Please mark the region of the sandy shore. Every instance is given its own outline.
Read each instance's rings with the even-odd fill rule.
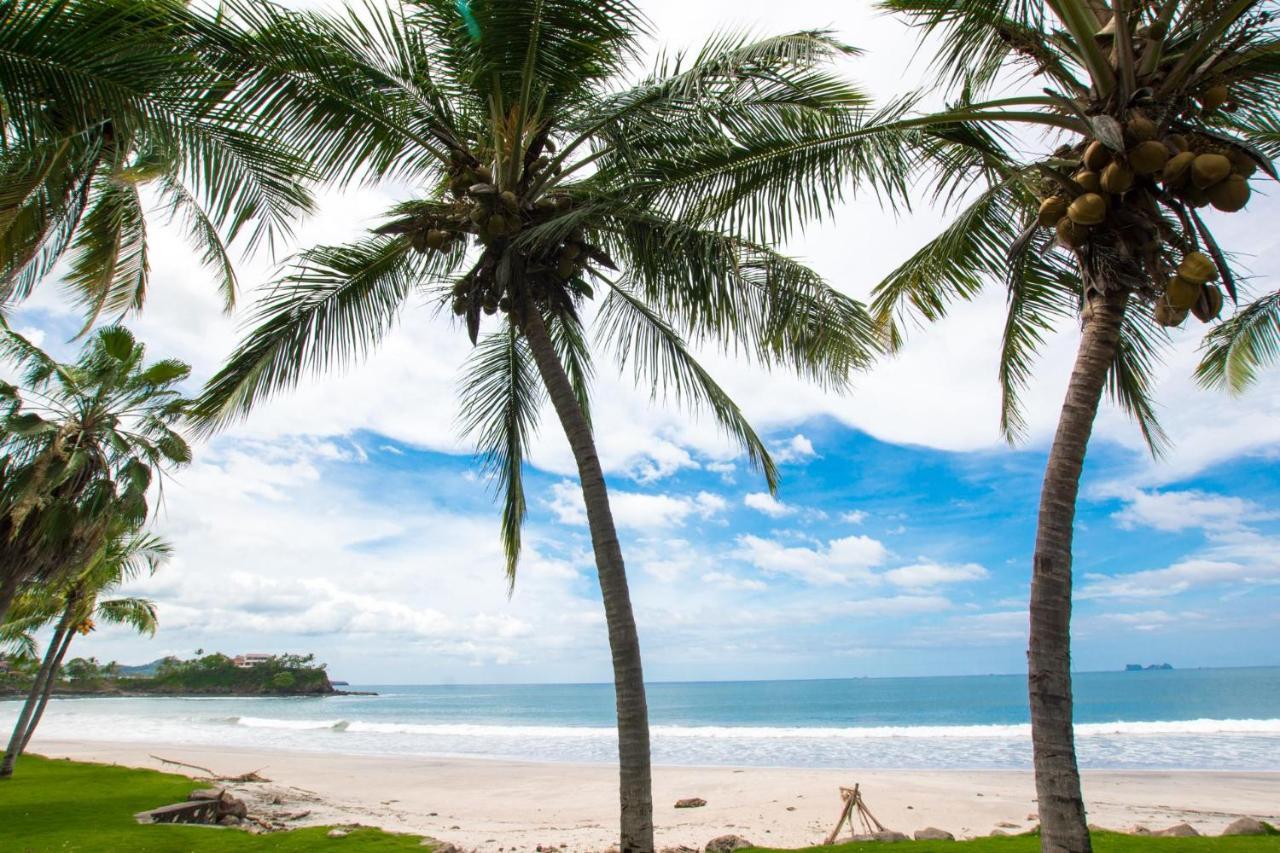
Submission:
[[[272,782],[238,787],[256,803],[278,799],[277,813],[311,812],[296,823],[358,823],[423,834],[480,850],[531,850],[537,845],[566,846],[570,850],[604,850],[616,840],[616,768],[604,765],[543,764],[454,759],[354,756],[211,747],[35,740],[31,750],[45,755],[170,770],[150,755],[196,764],[230,776],[257,769]],[[859,771],[659,767],[653,772],[658,845],[699,847],[715,836],[734,832],[761,846],[800,847],[821,842],[840,810],[839,786],[860,783],[868,807],[887,827],[908,833],[931,825],[964,837],[1026,830],[1036,823],[1032,775],[1019,771]],[[1209,835],[1243,814],[1280,824],[1280,773],[1184,772],[1091,772],[1084,775],[1092,823],[1122,830],[1139,824],[1158,829],[1185,821]],[[706,807],[675,810],[675,800],[701,796]]]

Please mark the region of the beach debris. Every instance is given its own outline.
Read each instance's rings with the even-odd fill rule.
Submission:
[[[210,769],[187,763],[165,758],[152,754],[151,753],[150,757],[164,764],[184,767],[200,771],[208,776],[217,778],[217,774]]]
[[[843,804],[840,814],[835,826],[824,841],[827,846],[833,844],[847,821],[851,834],[858,835],[854,822],[855,815],[868,835],[886,831],[886,827],[881,824],[867,808],[862,798],[859,784],[855,784],[852,788],[841,786],[840,793]]]
[[[163,806],[135,814],[135,819],[142,824],[161,823],[202,824],[207,825],[218,824],[227,825],[238,824],[249,816],[244,802],[221,789],[202,789],[190,793],[188,801]]]
[[[1261,821],[1248,817],[1241,817],[1230,824],[1222,831],[1221,836],[1255,836],[1268,834],[1267,828]]]
[[[335,828],[328,831],[327,837],[336,839],[346,837],[349,833],[345,830]]]
[[[678,799],[673,807],[679,809],[697,808],[706,806],[707,802],[704,798],[697,797]]]
[[[221,798],[225,790],[221,788],[209,788],[205,789],[198,789],[191,792],[188,796],[188,801],[205,800],[216,800]]]
[[[914,839],[918,841],[926,841],[930,840],[941,841],[955,841],[954,834],[935,827],[929,827],[914,832]]]
[[[263,783],[272,781],[260,775],[261,769],[234,776],[222,776],[207,768],[150,754],[150,757],[162,763],[200,771],[215,781],[244,783],[259,782]]]
[[[754,847],[755,845],[741,836],[731,834],[717,837],[708,842],[705,847],[705,853],[730,853],[740,849]]]
[[[1156,831],[1151,833],[1153,836],[1164,837],[1193,837],[1201,835],[1196,829],[1189,824],[1182,823],[1163,830]]]
[[[995,825],[1000,828],[1013,829],[1020,828],[1020,824],[1006,821],[1001,821]]]

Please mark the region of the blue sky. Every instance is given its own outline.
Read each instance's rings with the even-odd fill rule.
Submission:
[[[1035,382],[1026,395],[1029,435],[1017,449],[999,441],[995,363],[1003,298],[995,289],[932,329],[913,329],[906,348],[840,397],[707,351],[703,361],[734,395],[782,462],[783,484],[776,500],[712,424],[650,401],[603,361],[596,369],[596,432],[620,524],[650,679],[695,679],[1017,672],[1024,667],[1027,586],[1040,476],[1079,332],[1065,327],[1046,340]],[[610,677],[603,621],[571,459],[552,418],[545,417],[527,480],[531,508],[525,560],[512,597],[507,596],[494,506],[456,429],[457,379],[469,349],[459,329],[413,305],[376,356],[341,375],[308,382],[198,451],[196,462],[170,482],[156,526],[177,548],[173,562],[135,590],[158,601],[162,629],[153,641],[103,628],[77,646],[83,653],[132,663],[195,650],[316,652],[337,676],[364,682],[604,681]],[[1177,331],[1156,390],[1175,450],[1158,463],[1146,456],[1135,430],[1113,406],[1103,409],[1090,452],[1077,527],[1075,663],[1082,670],[1167,661],[1181,667],[1280,663],[1280,370],[1242,399],[1200,390],[1190,380],[1200,328]],[[768,32],[833,23],[848,42],[876,49],[846,69],[879,95],[900,91],[922,80],[908,36],[892,21],[847,4],[810,0],[786,4],[645,2],[666,45],[694,44],[717,23]],[[223,316],[214,289],[174,233],[154,227],[150,304],[130,324],[158,356],[191,361],[198,381],[210,376],[234,344],[245,315]],[[786,248],[858,298],[940,226],[940,210],[887,217],[872,199],[852,198],[837,218],[806,229]],[[1280,267],[1274,192],[1259,186],[1248,212],[1214,222],[1262,287],[1273,287]],[[330,193],[301,234],[316,242],[349,239],[410,188],[391,186]],[[16,314],[14,324],[65,355],[78,322],[57,286],[47,286]],[[245,306],[271,278],[271,259],[253,257],[241,267]]]

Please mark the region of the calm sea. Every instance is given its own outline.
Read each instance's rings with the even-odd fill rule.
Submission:
[[[376,690],[380,695],[282,699],[67,699],[52,703],[39,732],[45,738],[208,744],[348,753],[505,758],[543,761],[600,762],[614,760],[613,697],[610,685],[399,686],[354,684],[351,689]],[[1031,766],[1025,679],[1019,675],[958,677],[651,684],[649,694],[655,762],[666,764],[870,768],[1025,768]],[[1119,673],[1080,673],[1075,676],[1078,747],[1082,765],[1094,768],[1280,770],[1280,667]],[[0,702],[0,731],[16,716],[16,702]]]

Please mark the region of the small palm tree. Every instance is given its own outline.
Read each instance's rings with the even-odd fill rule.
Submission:
[[[1151,369],[1165,340],[1163,327],[1181,325],[1191,313],[1206,323],[1219,316],[1224,296],[1215,279],[1235,298],[1237,275],[1201,212],[1208,206],[1231,213],[1246,207],[1256,170],[1277,177],[1266,150],[1280,124],[1280,73],[1274,12],[1261,2],[1050,0],[1042,4],[999,0],[887,0],[881,6],[902,15],[936,46],[939,78],[958,100],[942,113],[905,118],[899,126],[966,133],[980,164],[946,164],[928,173],[943,201],[977,177],[987,181],[947,228],[877,287],[872,312],[897,344],[900,318],[913,311],[932,321],[944,315],[951,301],[971,298],[989,283],[1004,284],[1008,295],[999,377],[1003,391],[1002,430],[1011,440],[1022,432],[1017,396],[1030,379],[1034,352],[1054,323],[1081,322],[1083,332],[1043,483],[1031,582],[1029,688],[1042,849],[1078,853],[1091,849],[1073,742],[1069,631],[1071,610],[1073,524],[1079,480],[1094,419],[1105,389],[1135,418],[1154,451],[1164,442],[1151,400]],[[985,93],[1014,80],[1033,85],[1034,93],[991,99]],[[1046,133],[1053,140],[1039,149],[1035,141]]]
[[[140,527],[148,515],[148,491],[157,475],[190,461],[190,448],[173,426],[183,416],[185,402],[175,387],[189,375],[188,365],[174,359],[145,363],[145,347],[121,326],[102,329],[88,341],[76,363],[59,363],[0,322],[0,354],[25,372],[19,386],[0,385],[0,394],[11,402],[0,435],[0,617],[2,622],[16,594],[31,583],[54,583],[79,573],[107,541],[112,525],[128,520]]]
[[[225,243],[245,234],[250,246],[287,229],[293,217],[310,208],[310,199],[298,180],[309,173],[305,161],[256,128],[250,115],[227,107],[227,95],[247,83],[250,72],[236,48],[235,38],[214,19],[200,17],[178,0],[0,0],[0,223],[0,306],[27,294],[69,249],[66,281],[88,310],[87,328],[100,313],[141,308],[148,276],[143,186],[148,185],[170,216],[179,219],[207,267],[215,274],[228,309],[235,302],[236,280]]]
[[[137,531],[127,531],[113,536],[95,558],[88,569],[65,585],[56,589],[41,588],[25,594],[20,606],[14,608],[18,630],[29,633],[41,624],[57,620],[39,670],[18,717],[0,768],[0,779],[12,776],[16,760],[26,748],[39,723],[57,681],[59,670],[75,636],[91,633],[98,623],[126,625],[143,634],[154,636],[157,626],[156,611],[152,602],[141,598],[127,597],[102,600],[102,596],[112,593],[145,573],[152,574],[171,554],[170,546],[158,537]]]
[[[829,209],[846,178],[866,161],[827,141],[869,119],[865,98],[823,68],[830,59],[849,51],[822,32],[804,32],[759,40],[726,35],[694,55],[661,58],[652,74],[630,86],[617,79],[635,57],[645,22],[626,0],[541,0],[534,2],[427,0],[405,9],[371,4],[340,18],[288,13],[262,3],[238,9],[261,43],[256,59],[289,96],[275,99],[265,120],[285,139],[316,143],[317,162],[338,179],[357,169],[410,181],[420,194],[389,211],[385,222],[359,243],[308,250],[256,311],[255,328],[207,387],[195,410],[207,428],[223,424],[309,372],[329,370],[364,355],[384,337],[407,302],[424,298],[458,319],[476,348],[461,389],[463,425],[499,486],[508,577],[514,580],[526,507],[521,471],[544,393],[548,396],[577,461],[604,603],[615,676],[621,781],[621,846],[624,851],[653,851],[648,722],[639,646],[620,546],[588,414],[593,355],[584,317],[594,312],[599,341],[644,384],[710,411],[775,486],[776,470],[762,442],[734,403],[688,350],[689,340],[704,340],[835,385],[869,360],[875,335],[863,307],[829,288],[815,273],[767,247],[802,217]]]

